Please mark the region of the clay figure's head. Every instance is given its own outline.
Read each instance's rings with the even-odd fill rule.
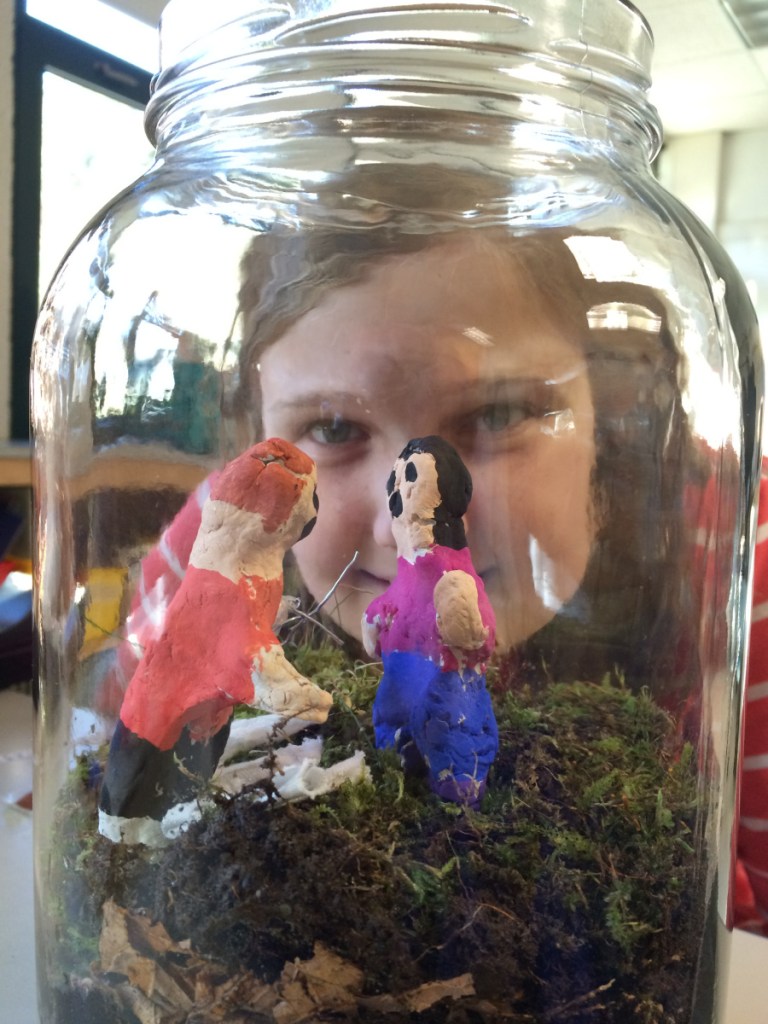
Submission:
[[[210,498],[223,501],[261,517],[264,533],[282,543],[286,549],[310,532],[316,522],[318,506],[315,468],[311,459],[292,444],[279,438],[271,438],[255,445],[227,465],[212,487]]]
[[[199,567],[213,568],[234,579],[242,575],[273,575],[285,552],[310,533],[316,523],[318,508],[315,465],[310,458],[289,442],[274,437],[253,446],[228,464],[214,481],[203,509],[201,528],[190,561]]]
[[[472,493],[472,482],[469,472],[456,451],[446,440],[434,435],[410,440],[400,453],[387,483],[393,534],[396,540],[399,556],[411,559],[418,553],[428,550],[435,544],[458,549],[466,547],[466,537],[462,517],[468,508]]]

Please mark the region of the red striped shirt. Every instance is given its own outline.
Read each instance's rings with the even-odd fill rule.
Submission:
[[[748,664],[742,759],[740,778],[740,812],[737,846],[739,863],[737,867],[734,906],[735,926],[768,935],[768,461],[765,461],[761,476],[757,539],[755,552],[751,634]]]

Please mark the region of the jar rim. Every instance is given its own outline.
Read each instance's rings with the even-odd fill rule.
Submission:
[[[264,27],[264,43],[318,22],[347,18],[356,14],[370,16],[440,10],[461,12],[463,16],[492,14],[525,23],[533,29],[544,21],[543,30],[551,37],[545,42],[565,48],[577,42],[626,55],[649,74],[654,39],[652,29],[646,17],[631,0],[593,0],[585,5],[557,4],[550,11],[542,0],[442,0],[322,0],[228,0],[221,4],[212,4],[207,0],[168,0],[159,20],[160,73],[178,63],[192,60],[208,35],[245,19],[253,20],[250,35],[254,43]],[[477,39],[486,34],[478,27]]]

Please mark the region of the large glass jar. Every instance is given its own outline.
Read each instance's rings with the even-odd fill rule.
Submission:
[[[220,4],[172,0],[161,22],[162,65],[146,115],[157,162],[80,234],[49,289],[38,324],[33,373],[38,538],[36,609],[40,638],[39,766],[35,799],[40,996],[44,1022],[318,1022],[346,1017],[365,1022],[699,1022],[717,1020],[716,976],[725,950],[762,382],[754,316],[742,284],[716,242],[652,177],[661,129],[646,96],[653,39],[640,13],[623,0],[476,2],[301,0]]]

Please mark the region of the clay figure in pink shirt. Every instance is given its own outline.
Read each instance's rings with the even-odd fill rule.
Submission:
[[[478,807],[498,745],[497,727],[485,682],[486,665],[495,645],[495,620],[485,589],[472,564],[462,519],[473,492],[469,473],[453,447],[437,436],[412,439],[399,455],[387,485],[393,532],[397,547],[397,575],[386,591],[369,605],[362,621],[363,639],[369,655],[382,657],[384,671],[374,704],[373,719],[377,746],[397,748],[407,769],[426,769],[432,789],[443,799]]]
[[[161,630],[146,646],[127,687],[110,749],[100,800],[99,831],[113,841],[155,843],[163,842],[162,819],[175,806],[194,799],[215,770],[226,743],[233,707],[241,702],[288,718],[324,722],[333,697],[299,674],[286,658],[274,629],[283,593],[283,559],[286,552],[312,529],[317,515],[316,475],[313,460],[286,441],[273,439],[256,444],[227,465],[213,480],[183,579],[168,607]]]

